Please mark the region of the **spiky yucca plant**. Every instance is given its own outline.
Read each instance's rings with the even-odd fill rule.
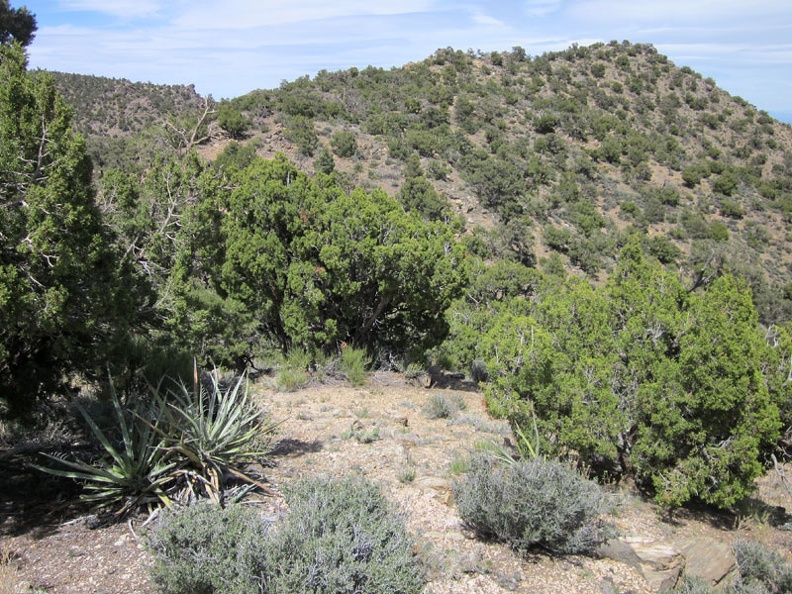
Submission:
[[[275,426],[263,411],[250,402],[245,378],[241,377],[227,390],[223,390],[216,372],[211,377],[211,387],[207,390],[196,381],[193,390],[180,381],[175,388],[163,388],[164,382],[152,389],[152,403],[145,406],[139,398],[128,402],[126,415],[118,395],[112,389],[113,420],[120,434],[118,438],[101,429],[96,419],[81,405],[76,405],[102,449],[102,454],[96,461],[90,462],[43,454],[58,464],[54,467],[35,466],[40,470],[84,482],[84,499],[94,502],[98,508],[111,508],[119,517],[149,502],[170,506],[173,501],[206,496],[219,503],[227,477],[234,476],[269,493],[268,488],[241,468],[244,464],[266,455]]]
[[[175,472],[178,463],[164,449],[166,442],[162,429],[164,418],[157,410],[146,406],[136,399],[128,404],[131,414],[129,419],[125,414],[117,393],[111,389],[111,401],[114,413],[113,417],[121,438],[115,439],[100,427],[98,423],[84,407],[77,403],[75,405],[102,448],[102,456],[93,463],[46,454],[42,454],[58,463],[58,467],[33,466],[45,472],[82,481],[85,489],[83,498],[96,504],[97,508],[111,508],[120,516],[142,505],[159,502],[170,506],[169,494],[176,482]],[[145,417],[147,422],[139,422]]]
[[[219,501],[225,477],[231,475],[269,491],[265,486],[240,469],[241,465],[266,455],[275,426],[249,399],[245,378],[241,377],[230,387],[224,390],[216,372],[211,377],[211,386],[208,390],[197,380],[192,390],[181,381],[175,388],[156,392],[160,406],[165,415],[169,450],[177,455],[182,461],[180,468],[191,489],[202,486],[207,495],[214,501]]]

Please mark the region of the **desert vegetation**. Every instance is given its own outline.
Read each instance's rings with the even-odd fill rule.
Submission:
[[[611,537],[614,486],[627,481],[668,513],[690,504],[733,511],[754,494],[758,477],[788,461],[792,418],[792,255],[787,225],[792,217],[792,131],[690,69],[675,66],[650,45],[611,42],[530,57],[520,48],[490,53],[446,49],[405,68],[328,71],[217,103],[191,90],[27,70],[25,30],[0,37],[0,408],[4,443],[28,438],[64,415],[80,446],[53,448],[28,462],[43,475],[78,479],[84,497],[112,521],[163,508],[148,539],[153,579],[162,592],[420,592],[427,580],[402,514],[370,480],[330,477],[278,485],[290,512],[273,518],[240,504],[249,493],[274,494],[262,475],[278,423],[249,392],[258,380],[281,393],[296,392],[310,383],[365,385],[371,372],[388,371],[433,382],[450,377],[475,383],[493,417],[505,419],[513,432],[507,446],[468,452],[452,487],[460,519],[476,538],[504,542],[518,553],[593,554]],[[734,592],[789,592],[790,570],[778,553],[744,542],[734,549],[740,569]],[[426,418],[451,422],[464,414],[465,402],[436,394],[422,410]],[[379,430],[354,421],[344,436],[364,447],[380,439]],[[409,465],[398,478],[405,485],[416,479]],[[689,592],[706,591],[693,580],[679,586]],[[0,573],[14,562],[0,549]]]

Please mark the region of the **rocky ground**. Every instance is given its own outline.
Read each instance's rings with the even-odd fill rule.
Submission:
[[[276,493],[280,485],[303,476],[361,474],[381,482],[387,495],[405,511],[429,576],[426,593],[443,594],[464,592],[615,593],[643,594],[655,591],[687,563],[689,570],[706,557],[729,569],[729,544],[742,537],[762,540],[790,555],[792,533],[779,527],[791,518],[776,506],[792,507],[789,495],[776,472],[763,479],[759,493],[741,515],[684,510],[670,518],[625,485],[611,488],[620,503],[613,519],[621,537],[599,558],[579,557],[519,556],[502,544],[476,541],[462,524],[453,505],[451,485],[477,441],[502,443],[510,437],[507,425],[487,417],[478,391],[464,381],[428,388],[419,380],[411,382],[396,374],[375,374],[361,388],[338,383],[315,385],[290,393],[275,392],[263,383],[256,386],[257,395],[270,409],[273,418],[282,422],[271,466],[263,471]],[[0,470],[6,475],[0,532],[0,594],[50,592],[60,594],[152,594],[156,591],[146,575],[149,558],[144,546],[147,515],[108,527],[92,529],[87,510],[73,505],[74,493],[66,482],[47,487],[56,491],[25,493],[30,486],[13,474],[8,465]],[[430,418],[431,404],[442,400],[457,409],[446,418]],[[269,512],[283,506],[276,496],[260,502]],[[32,504],[36,498],[51,502],[46,509]]]

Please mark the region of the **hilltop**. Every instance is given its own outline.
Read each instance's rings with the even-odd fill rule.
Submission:
[[[345,187],[382,188],[429,217],[462,223],[471,247],[487,257],[516,259],[531,266],[557,261],[595,280],[606,277],[628,232],[641,232],[646,249],[665,264],[693,274],[704,266],[728,266],[749,278],[763,322],[788,319],[792,257],[786,225],[792,217],[792,130],[690,68],[677,66],[650,45],[625,42],[576,47],[531,58],[520,47],[508,52],[478,53],[443,48],[425,60],[389,70],[372,67],[326,72],[284,83],[277,89],[258,91],[212,106],[215,113],[201,123],[206,141],[196,148],[212,160],[224,150],[246,145],[268,159],[281,151],[308,173],[334,171]],[[202,115],[202,101],[192,90],[81,77],[58,76],[58,87],[75,106],[77,123],[105,167],[134,161],[160,131],[185,130]]]

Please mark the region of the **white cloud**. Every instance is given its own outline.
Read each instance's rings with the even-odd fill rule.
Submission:
[[[523,7],[524,11],[527,15],[537,17],[543,17],[558,12],[562,5],[562,0],[524,0]]]
[[[754,21],[770,16],[779,17],[783,15],[792,16],[792,5],[786,0],[763,0],[759,2],[747,2],[743,0],[675,0],[651,1],[621,0],[580,0],[568,7],[567,14],[577,20],[612,25],[628,22],[637,24],[665,22],[688,23],[695,21],[705,28],[713,23],[738,20]]]
[[[508,26],[504,22],[500,20],[485,14],[478,13],[473,15],[472,19],[475,24],[486,26],[503,27]]]
[[[323,0],[299,0],[288,2],[277,0],[225,0],[221,11],[215,2],[203,0],[190,3],[188,8],[174,21],[178,26],[186,28],[215,29],[241,29],[275,25],[282,25],[360,15],[391,15],[421,12],[429,10],[432,4],[430,0],[341,0],[334,2],[327,2]],[[298,31],[292,33],[299,37]]]
[[[61,7],[67,10],[96,12],[124,18],[135,18],[152,16],[157,13],[162,9],[161,3],[156,0],[61,0]]]

